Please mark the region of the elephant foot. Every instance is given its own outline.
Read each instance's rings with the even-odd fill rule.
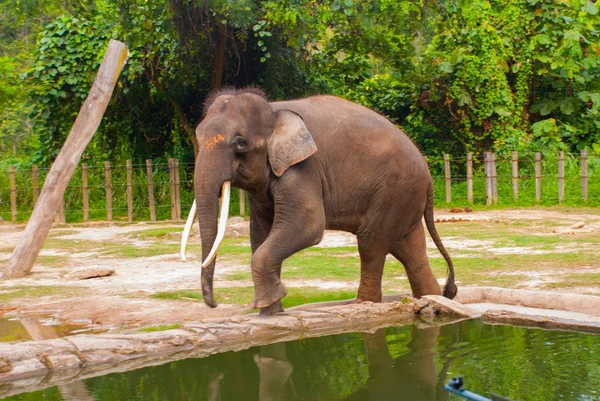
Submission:
[[[251,308],[257,309],[257,308],[261,309],[269,307],[278,302],[284,297],[286,296],[287,292],[285,287],[280,281],[274,288],[262,291],[262,289],[260,292],[255,290],[255,298]]]
[[[260,316],[272,316],[278,313],[284,312],[281,301],[278,301],[266,307],[260,309],[259,317]]]
[[[212,294],[203,294],[203,296],[205,304],[212,308],[215,308],[219,305],[218,304],[214,299]]]

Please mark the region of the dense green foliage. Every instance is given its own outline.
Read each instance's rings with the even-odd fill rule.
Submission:
[[[240,86],[254,84],[263,87],[272,98],[287,98],[325,92],[340,95],[378,110],[403,127],[427,155],[435,155],[492,149],[505,153],[511,150],[554,152],[559,149],[575,151],[585,148],[600,154],[600,18],[597,4],[589,0],[452,0],[442,2],[418,0],[265,0],[208,1],[198,0],[18,0],[16,7],[4,7],[0,15],[0,113],[0,153],[27,164],[49,165],[55,157],[89,89],[110,37],[127,43],[131,54],[100,129],[83,157],[88,162],[158,159],[173,156],[192,163],[194,142],[193,129],[201,117],[202,101],[211,90],[225,85]]]

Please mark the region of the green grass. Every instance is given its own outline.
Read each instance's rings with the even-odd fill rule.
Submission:
[[[326,290],[313,287],[295,287],[293,288],[288,288],[288,294],[282,301],[284,308],[310,303],[327,301],[348,299],[356,297],[356,290]],[[213,291],[218,303],[232,303],[242,305],[247,305],[252,302],[254,291],[253,287],[232,287],[228,288],[217,288]],[[203,300],[201,292],[195,291],[169,291],[167,292],[161,292],[150,295],[150,298],[174,300]]]
[[[168,330],[177,329],[181,327],[181,324],[177,323],[178,324],[165,325],[161,325],[142,328],[137,330],[139,332],[151,332],[164,331]]]
[[[144,230],[137,231],[127,234],[127,236],[133,237],[141,239],[166,239],[181,240],[181,235],[184,230],[180,227],[161,227],[159,228],[155,228]]]
[[[53,296],[57,295],[66,296],[72,296],[80,293],[85,290],[79,288],[63,286],[15,286],[13,287],[0,287],[0,303],[6,303],[19,298],[37,298],[47,296]]]
[[[570,288],[583,287],[598,286],[600,282],[600,273],[578,273],[576,274],[563,274],[556,278],[561,281],[555,282],[549,282],[545,284],[546,287],[552,289],[559,289]]]
[[[67,256],[53,255],[49,255],[47,256],[38,256],[35,263],[38,265],[42,265],[50,267],[65,267],[68,263],[69,258]]]

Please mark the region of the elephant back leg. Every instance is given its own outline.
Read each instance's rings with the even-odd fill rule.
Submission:
[[[358,246],[361,262],[361,271],[360,282],[357,297],[357,302],[381,302],[382,296],[382,275],[386,257],[388,253],[387,243],[375,239],[367,238],[357,235]]]
[[[440,287],[432,272],[426,252],[426,244],[424,228],[422,224],[418,224],[415,230],[414,230],[393,244],[391,254],[402,263],[405,268],[407,275],[414,297],[419,298],[425,295],[442,295]]]

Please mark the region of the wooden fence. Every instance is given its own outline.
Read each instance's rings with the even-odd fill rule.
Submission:
[[[498,190],[498,180],[496,155],[491,152],[484,152],[483,157],[485,184],[485,193],[486,205],[498,204],[499,199]],[[547,175],[546,179],[557,178],[558,193],[557,202],[562,203],[565,199],[565,154],[562,150],[557,153],[557,176]],[[588,169],[588,159],[587,150],[582,150],[579,156],[581,188],[581,201],[585,203],[588,199],[588,184],[589,180]],[[519,202],[519,180],[524,177],[519,177],[519,152],[511,152],[511,167],[512,195],[514,204]],[[452,203],[452,188],[453,176],[451,166],[450,155],[443,154],[443,165],[445,181],[445,193],[446,203]],[[535,152],[535,197],[537,202],[542,202],[542,156],[541,152]],[[474,204],[473,187],[473,164],[474,158],[472,153],[468,153],[466,157],[466,168],[467,200],[470,204]],[[431,163],[432,159],[426,157],[427,162]],[[571,155],[572,159],[576,157]]]
[[[154,164],[152,160],[146,160],[145,164],[135,165],[129,159],[123,166],[114,166],[106,160],[102,166],[82,164],[73,177],[66,193],[70,202],[61,201],[55,222],[66,223],[68,213],[71,221],[107,220],[134,221],[181,220],[185,218],[193,199],[193,164],[180,162],[176,159],[171,158],[165,163]],[[482,155],[468,154],[464,157],[454,158],[447,154],[440,158],[426,157],[436,184],[436,206],[453,203],[494,205],[499,203],[498,174],[498,157],[493,153],[487,152]],[[553,156],[552,168],[557,171],[542,171],[542,154],[526,154],[527,166],[522,165],[518,152],[512,152],[511,157],[502,159],[503,183],[509,179],[513,199],[508,199],[507,191],[503,189],[503,202],[520,204],[520,189],[525,180],[535,180],[535,202],[542,202],[542,182],[556,181],[557,191],[555,202],[562,203],[565,199],[566,178],[564,151]],[[14,222],[27,220],[38,198],[40,190],[40,178],[46,170],[34,165],[29,169],[10,167],[5,174],[0,170],[0,215],[8,217]],[[569,189],[573,192],[574,179],[580,182],[580,204],[587,204],[590,179],[588,172],[588,156],[585,150],[578,155],[567,155],[570,163]],[[230,214],[246,215],[245,191],[240,190],[233,197]],[[452,196],[466,180],[466,196]],[[600,183],[594,179],[595,199],[600,202]],[[600,172],[600,158],[594,157],[595,171]],[[574,177],[574,162],[578,164],[578,177]],[[476,190],[485,192],[483,200]],[[485,182],[484,186],[473,182],[477,180]],[[8,177],[8,187],[2,186]],[[10,196],[5,196],[7,188]],[[91,170],[96,173],[91,177]],[[91,198],[95,201],[92,207]]]

